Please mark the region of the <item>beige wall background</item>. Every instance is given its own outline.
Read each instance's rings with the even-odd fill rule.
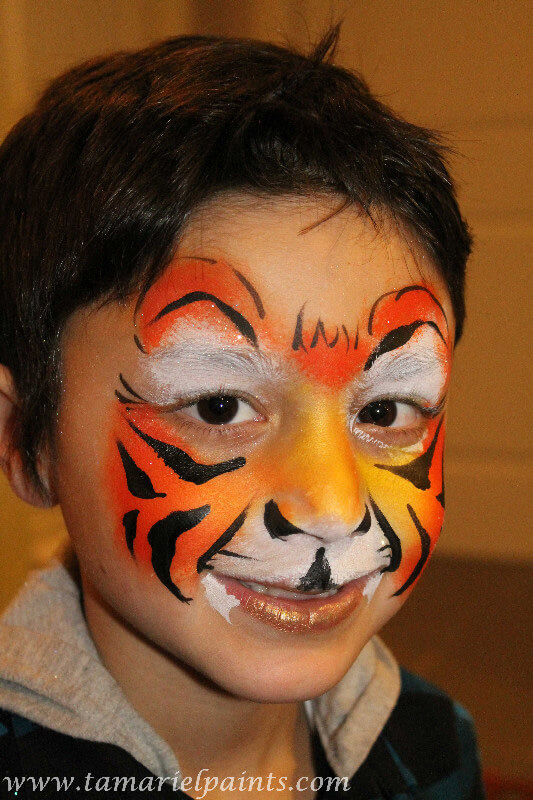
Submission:
[[[461,203],[477,237],[468,286],[469,322],[458,352],[447,448],[447,518],[439,552],[460,556],[516,562],[533,562],[533,541],[530,533],[532,456],[531,427],[528,406],[531,384],[531,192],[530,183],[532,115],[527,89],[531,84],[531,4],[526,0],[237,0],[17,0],[0,0],[0,139],[30,106],[49,79],[75,62],[102,52],[141,46],[170,35],[204,33],[250,36],[305,46],[331,21],[345,17],[338,62],[362,71],[375,93],[412,121],[446,131],[459,151],[453,169],[459,183]],[[65,535],[59,512],[29,509],[13,497],[4,480],[0,478],[0,606],[23,580],[28,568],[46,560]]]

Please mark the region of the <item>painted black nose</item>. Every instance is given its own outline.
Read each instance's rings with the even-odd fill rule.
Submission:
[[[328,561],[325,555],[325,547],[321,547],[315,552],[315,557],[306,574],[301,578],[297,587],[299,591],[323,591],[337,587],[331,580],[331,569]]]
[[[313,535],[308,531],[306,531],[292,524],[281,512],[277,504],[274,500],[270,500],[265,504],[264,519],[264,523],[267,530],[272,539],[278,539],[285,540],[288,536],[296,534],[304,534]],[[365,513],[361,522],[352,532],[357,535],[361,535],[368,532],[371,526],[371,518],[369,509],[365,505]],[[322,538],[318,536],[315,538]]]
[[[267,530],[272,539],[284,539],[288,536],[299,533],[306,533],[303,530],[295,526],[286,519],[281,512],[278,506],[274,500],[270,500],[265,504],[264,519],[264,523]]]

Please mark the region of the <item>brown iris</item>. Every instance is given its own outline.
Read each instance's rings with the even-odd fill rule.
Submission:
[[[239,399],[232,396],[212,396],[201,399],[197,403],[197,409],[199,417],[208,424],[217,425],[227,424],[233,421],[239,409]]]
[[[393,424],[397,416],[397,405],[395,401],[391,400],[378,400],[370,403],[359,412],[358,418],[358,422],[370,424],[383,427],[387,427]]]

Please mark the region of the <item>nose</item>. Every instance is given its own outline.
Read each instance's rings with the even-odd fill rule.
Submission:
[[[361,499],[361,483],[345,417],[336,398],[322,395],[299,414],[278,472],[279,478],[276,502],[282,515],[297,527],[322,539],[332,539],[352,533],[364,518],[365,506]]]

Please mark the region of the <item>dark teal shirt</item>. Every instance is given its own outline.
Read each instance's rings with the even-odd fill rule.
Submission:
[[[334,776],[318,737],[313,741],[316,776],[322,778],[322,788],[317,791],[317,800],[340,797],[350,800],[484,800],[473,722],[467,712],[440,690],[402,669],[402,689],[396,706],[366,759],[350,780],[348,789],[335,787]],[[156,796],[164,800],[189,798],[169,781],[157,789],[159,780],[129,754],[115,745],[69,737],[11,713],[0,710],[0,800],[23,800],[27,798],[60,798],[80,800],[86,797],[138,798]],[[131,779],[117,784],[115,778]]]

